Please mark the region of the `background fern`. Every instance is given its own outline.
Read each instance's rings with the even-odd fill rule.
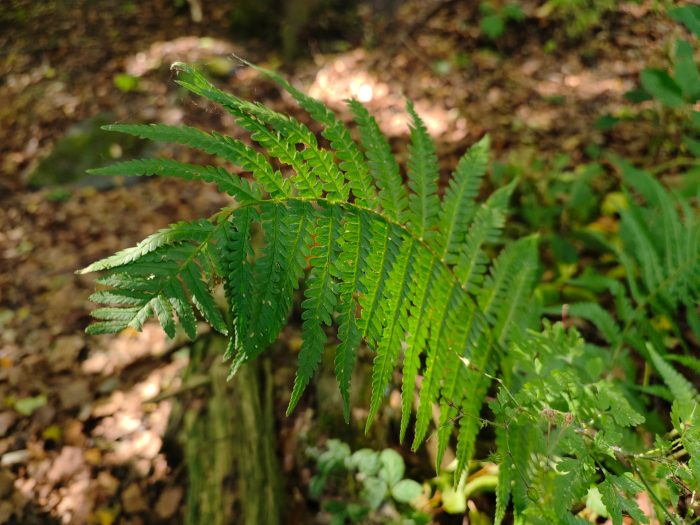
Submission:
[[[302,306],[302,348],[288,412],[296,406],[329,344],[327,326],[338,325],[335,370],[348,420],[350,379],[357,347],[364,340],[375,353],[367,428],[373,423],[397,365],[403,368],[402,440],[408,427],[418,373],[423,375],[415,426],[414,448],[426,438],[435,403],[440,404],[438,466],[449,441],[451,425],[446,424],[460,412],[478,415],[490,382],[487,371],[495,369],[498,355],[512,336],[536,319],[528,301],[534,285],[537,243],[533,237],[511,245],[492,262],[490,254],[499,243],[514,183],[495,192],[485,203],[477,201],[488,159],[489,137],[472,146],[459,163],[441,200],[437,192],[439,172],[434,143],[410,101],[411,137],[406,183],[378,123],[357,100],[348,102],[362,141],[356,144],[344,124],[324,105],[300,92],[272,72],[260,70],[287,90],[322,126],[331,148],[322,148],[306,124],[219,90],[187,64],[174,64],[180,85],[219,104],[232,114],[263,152],[227,136],[191,128],[160,125],[113,125],[109,129],[153,140],[179,143],[216,156],[249,175],[246,179],[227,167],[198,166],[165,159],[148,159],[124,162],[92,171],[103,174],[173,176],[213,183],[236,200],[211,218],[173,225],[131,248],[95,263],[81,272],[106,271],[92,300],[109,305],[93,312],[98,321],[87,328],[90,333],[117,332],[129,326],[138,329],[153,314],[172,338],[179,323],[190,338],[197,335],[193,304],[207,323],[231,339],[226,356],[232,360],[231,373],[266,349],[286,323],[295,291],[309,266]],[[458,447],[460,470],[467,465],[479,427],[477,418],[461,418]],[[225,318],[217,308],[213,291],[222,283],[230,312]],[[253,228],[262,229],[264,247],[256,252],[251,245]],[[467,370],[460,359],[472,364]]]

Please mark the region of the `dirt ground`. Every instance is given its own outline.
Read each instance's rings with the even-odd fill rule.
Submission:
[[[238,93],[303,117],[288,98],[253,73],[236,65],[231,52],[284,71],[292,81],[343,113],[342,99],[355,96],[368,105],[402,156],[407,135],[404,97],[411,98],[438,142],[442,170],[447,173],[467,146],[487,132],[492,135],[495,159],[528,162],[537,155],[547,159],[563,152],[574,162],[587,160],[591,145],[612,149],[634,160],[647,157],[645,138],[654,133],[650,123],[623,124],[608,132],[593,126],[598,117],[625,107],[624,93],[635,86],[642,67],[664,61],[664,44],[677,27],[648,3],[623,3],[588,36],[572,41],[565,38],[561,26],[537,16],[537,3],[523,3],[526,18],[493,43],[483,38],[477,25],[478,2],[407,1],[380,25],[373,26],[372,10],[364,9],[365,38],[375,44],[330,54],[310,45],[310,57],[283,64],[274,52],[238,39],[227,29],[228,9],[204,1],[204,21],[193,23],[187,9],[170,0],[138,2],[74,0],[39,3],[14,0],[0,15],[0,326],[0,523],[96,523],[100,524],[181,523],[185,487],[181,468],[163,451],[171,400],[152,401],[161,394],[177,388],[186,360],[178,356],[157,326],[149,324],[143,332],[99,337],[85,337],[94,276],[76,276],[73,271],[138,240],[171,222],[210,215],[227,201],[212,188],[170,180],[149,180],[132,187],[119,184],[105,189],[81,184],[58,193],[55,188],[29,189],[28,176],[72,125],[104,112],[118,120],[183,123],[240,135],[229,116],[179,91],[168,66],[174,61],[208,61],[224,70],[217,82]],[[115,76],[126,72],[139,86],[126,91],[115,86]],[[299,466],[286,465],[291,477]],[[550,40],[559,44],[545,52]]]

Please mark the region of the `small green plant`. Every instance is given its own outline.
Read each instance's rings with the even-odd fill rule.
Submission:
[[[335,498],[323,500],[323,509],[333,517],[331,523],[343,524],[348,520],[352,523],[373,523],[426,524],[430,522],[429,515],[421,512],[413,506],[423,493],[423,487],[417,482],[411,479],[404,478],[405,466],[403,459],[397,452],[391,449],[386,449],[379,452],[368,449],[362,449],[352,452],[347,444],[331,438],[323,449],[311,448],[307,453],[315,460],[317,473],[311,480],[310,492],[313,497],[319,498],[333,485]],[[390,520],[389,516],[398,514],[400,518]],[[379,512],[384,505],[391,507],[383,512]]]
[[[508,3],[502,7],[498,8],[494,6],[489,0],[481,2],[479,7],[482,17],[480,22],[480,26],[482,33],[492,40],[496,40],[505,32],[507,25],[510,21],[516,22],[520,22],[524,20],[525,16],[520,6],[516,3]]]

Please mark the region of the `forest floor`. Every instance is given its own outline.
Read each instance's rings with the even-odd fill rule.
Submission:
[[[135,242],[169,223],[209,215],[227,201],[211,188],[172,180],[148,180],[131,187],[117,181],[107,188],[84,183],[32,189],[28,178],[63,135],[83,120],[105,113],[111,120],[183,123],[240,135],[229,116],[182,93],[168,66],[175,60],[210,62],[219,70],[219,83],[238,94],[302,116],[289,99],[251,71],[237,66],[231,52],[272,67],[281,62],[250,43],[236,41],[226,27],[228,11],[206,4],[202,23],[192,22],[186,9],[177,10],[172,0],[145,2],[104,1],[99,8],[87,0],[68,2],[13,2],[16,8],[0,14],[0,314],[0,523],[126,523],[181,523],[185,479],[179,464],[163,450],[172,401],[162,394],[178,388],[186,361],[154,324],[142,332],[98,337],[85,337],[94,276],[76,276],[73,271]],[[366,102],[402,159],[407,133],[404,97],[412,99],[438,143],[442,172],[447,174],[466,147],[487,132],[492,136],[493,158],[521,166],[529,177],[545,176],[556,158],[566,155],[565,166],[588,161],[593,147],[611,149],[634,161],[647,157],[646,137],[653,136],[653,123],[638,122],[604,130],[595,121],[628,105],[623,93],[635,87],[642,67],[665,62],[665,42],[677,27],[645,3],[620,4],[586,37],[569,41],[560,26],[537,16],[537,8],[525,6],[526,21],[511,26],[493,43],[479,33],[477,2],[428,2],[409,0],[371,35],[375,46],[333,53],[312,52],[312,58],[282,67],[291,81],[346,115],[341,100],[355,96]],[[298,453],[282,458],[289,485],[305,486]],[[301,500],[295,507],[295,522],[310,523]],[[285,420],[280,409],[278,425],[292,428],[294,420]],[[287,386],[280,386],[276,398],[288,396]]]

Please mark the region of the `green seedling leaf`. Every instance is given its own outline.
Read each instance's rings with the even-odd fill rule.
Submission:
[[[382,451],[380,455],[381,467],[378,475],[390,485],[388,486],[392,486],[402,479],[405,471],[405,465],[402,457],[395,451],[391,449],[387,449]]]
[[[403,503],[410,503],[422,494],[422,486],[416,481],[409,479],[403,479],[392,487],[391,492],[394,499]]]
[[[373,476],[377,474],[381,466],[379,453],[365,448],[366,449],[361,449],[352,454],[352,456],[346,460],[346,465],[349,469],[358,471],[367,476]]]
[[[23,398],[16,401],[14,407],[16,411],[22,415],[26,416],[30,416],[37,410],[47,404],[47,397],[44,395],[38,395],[38,396]]]
[[[131,92],[137,90],[139,86],[139,78],[129,74],[121,73],[115,75],[113,79],[114,85],[121,91],[125,93]]]
[[[367,502],[367,503],[372,510],[376,510],[382,503],[387,495],[388,491],[387,483],[382,479],[371,477],[368,478],[363,481],[364,487],[361,493],[362,499]]]

